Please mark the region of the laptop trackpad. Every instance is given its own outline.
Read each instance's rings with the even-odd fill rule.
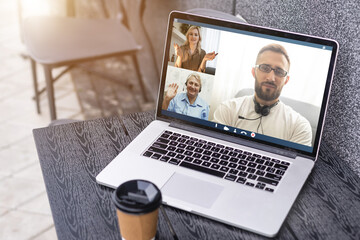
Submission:
[[[210,208],[222,191],[223,187],[219,185],[202,180],[197,179],[183,174],[176,173],[175,172],[162,189],[162,193],[166,196],[193,204],[198,205],[205,208]]]

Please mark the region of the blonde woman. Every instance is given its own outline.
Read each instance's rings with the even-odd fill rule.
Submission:
[[[174,43],[175,54],[177,57],[175,64],[175,67],[177,67],[195,71],[204,72],[206,67],[206,62],[212,60],[216,57],[217,53],[214,51],[210,53],[206,53],[201,47],[201,36],[199,27],[195,26],[191,26],[188,30],[186,34],[186,42],[181,46],[177,45],[179,44]]]

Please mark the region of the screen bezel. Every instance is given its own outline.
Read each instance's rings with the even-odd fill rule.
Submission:
[[[161,78],[159,89],[159,95],[156,112],[156,118],[164,121],[171,122],[182,123],[196,127],[235,137],[247,141],[256,142],[285,150],[308,156],[314,159],[316,158],[320,144],[321,135],[325,117],[331,85],[333,75],[338,51],[338,43],[334,40],[290,32],[237,22],[230,21],[209,17],[174,11],[169,14],[169,16],[162,67]],[[301,41],[305,43],[311,43],[324,45],[332,48],[331,58],[324,91],[315,138],[312,152],[303,151],[286,146],[241,135],[206,126],[192,122],[171,117],[162,114],[162,97],[163,97],[167,71],[172,30],[174,19],[179,19],[213,25],[221,27],[229,28],[246,31],[254,33],[265,34],[276,37],[286,38],[290,40],[294,40]]]

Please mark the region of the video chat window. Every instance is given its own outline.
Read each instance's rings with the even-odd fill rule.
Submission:
[[[265,135],[305,145],[312,146],[316,132],[328,70],[331,55],[331,51],[319,47],[307,46],[285,41],[229,31],[203,26],[196,26],[178,21],[174,23],[170,46],[170,51],[164,93],[164,99],[170,100],[171,109],[163,105],[163,109],[181,114],[217,123],[216,112],[224,105],[232,110],[232,114],[225,112],[223,117],[228,120],[225,124],[230,127],[243,129],[258,134]],[[282,87],[280,92],[279,103],[271,109],[269,114],[256,120],[244,120],[237,117],[240,111],[244,118],[255,119],[259,114],[253,111],[249,114],[242,112],[237,108],[236,101],[229,103],[232,99],[244,98],[248,95],[246,104],[251,105],[250,99],[254,98],[256,81],[260,82],[262,77],[266,74],[275,74],[278,81],[281,71],[276,64],[271,62],[271,56],[267,59],[260,59],[264,65],[258,66],[257,59],[260,49],[270,44],[279,45],[285,49],[289,59],[289,68],[283,67],[287,74],[284,79],[289,79]],[[303,131],[311,131],[311,141],[306,141],[298,137],[291,136],[300,126],[292,126],[296,120],[283,118],[271,116],[278,113],[274,110],[278,108],[284,104],[303,117],[309,123],[310,129],[306,126],[301,126]],[[168,90],[172,91],[172,95],[167,96]],[[290,116],[295,119],[296,114]],[[212,56],[206,55],[213,52]],[[194,86],[189,86],[190,81]],[[282,134],[276,135],[275,131]],[[286,114],[288,108],[284,109]],[[272,117],[273,122],[269,121]],[[267,91],[271,91],[263,87]]]

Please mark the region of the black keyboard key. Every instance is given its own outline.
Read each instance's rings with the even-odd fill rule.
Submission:
[[[167,155],[171,157],[177,156],[176,155],[176,153],[174,152],[168,152]]]
[[[272,192],[274,192],[274,189],[270,188],[265,188],[265,191]]]
[[[234,149],[234,148],[227,146],[224,148],[230,151],[233,151]]]
[[[238,174],[238,176],[246,178],[248,174],[249,173],[243,172],[245,171],[240,171]]]
[[[182,135],[178,133],[173,133],[174,136],[176,136],[180,137]]]
[[[187,140],[184,138],[180,138],[177,140],[179,143],[183,143],[184,144]]]
[[[270,158],[265,156],[262,156],[262,159],[266,160],[270,160]]]
[[[245,171],[247,167],[242,165],[240,165],[236,168],[241,171]]]
[[[185,144],[181,143],[179,143],[177,147],[180,148],[185,148],[187,146]]]
[[[207,142],[206,140],[200,139],[199,138],[198,142],[204,144],[208,143]]]
[[[281,164],[287,166],[291,165],[290,164],[289,162],[282,161]]]
[[[233,157],[232,157],[228,160],[233,163],[237,163],[238,161],[238,159]]]
[[[223,148],[225,148],[225,146],[220,144],[216,144],[216,147]]]
[[[157,142],[164,143],[164,144],[168,144],[170,141],[170,140],[163,138],[159,138],[155,141]]]
[[[181,148],[178,148],[174,151],[177,153],[184,153],[185,151],[185,150]]]
[[[264,176],[265,175],[265,171],[259,170],[257,170],[255,174],[259,176]]]
[[[214,163],[218,163],[220,160],[216,158],[212,158],[211,157],[210,162]]]
[[[285,173],[285,171],[281,170],[276,170],[275,174],[276,173],[278,175],[279,175],[283,176]]]
[[[234,149],[234,151],[240,154],[244,152],[243,151],[239,149]]]
[[[273,173],[277,170],[274,168],[268,167],[267,166],[266,171],[270,173]]]
[[[237,177],[236,176],[236,175],[231,174],[227,174],[225,177],[226,180],[235,181]]]
[[[171,158],[168,156],[162,156],[160,159],[160,161],[162,161],[166,162]]]
[[[198,139],[194,137],[190,137],[190,140],[195,141],[193,142],[198,141]]]
[[[266,178],[259,176],[261,177],[258,177],[257,181],[265,183],[273,186],[277,186],[278,185],[278,181],[273,180]]]
[[[266,161],[264,165],[272,167],[274,164],[274,163],[270,161]]]
[[[213,163],[211,166],[211,168],[215,169],[219,169],[220,167],[220,165]]]
[[[255,185],[255,184],[250,182],[246,182],[245,185],[252,187],[256,186]]]
[[[235,181],[238,183],[244,184],[246,182],[246,178],[241,177],[237,177],[239,178]]]
[[[182,161],[180,165],[181,166],[191,169],[196,170],[201,172],[206,173],[223,178],[225,175],[225,173],[214,170],[210,168],[205,167],[190,163]]]
[[[230,158],[230,157],[226,155],[222,155],[220,158],[220,159],[225,160],[229,160]]]
[[[253,154],[250,152],[244,151],[243,154],[251,156]]]
[[[248,177],[248,179],[255,180],[256,180],[257,176],[253,174],[249,174]]]
[[[229,173],[237,175],[239,171],[235,169],[230,169]]]
[[[201,158],[202,160],[209,161],[210,160],[210,156],[203,155]]]
[[[191,138],[190,137],[186,135],[182,135],[181,137],[187,139]]]
[[[247,165],[247,166],[252,168],[256,168],[257,164],[253,163],[254,162],[249,162]]]
[[[202,147],[203,145],[203,143],[197,142],[196,143],[195,142],[193,146],[196,147]]]
[[[242,165],[246,166],[248,163],[246,160],[241,160],[238,162],[241,166]]]
[[[242,155],[238,155],[238,158],[242,159],[246,159],[247,157],[247,155],[243,154]]]
[[[211,142],[207,142],[207,144],[212,146],[212,147],[216,145],[215,143]]]
[[[194,153],[193,156],[195,158],[201,158],[202,155],[199,153]]]
[[[266,173],[265,177],[268,178],[269,178],[276,181],[280,181],[282,177],[274,174],[268,173]]]
[[[276,163],[280,163],[281,161],[277,159],[271,159],[272,162]],[[285,164],[284,163],[284,165],[285,165]]]
[[[167,139],[168,138],[169,138],[171,134],[168,134],[164,133],[159,137]]]
[[[200,153],[202,153],[204,150],[200,148],[196,148],[195,151],[195,152]]]
[[[222,155],[220,154],[215,152],[210,156],[217,158],[218,158]]]
[[[159,154],[156,153],[152,155],[151,158],[156,159],[160,159],[162,156],[163,155]]]
[[[203,145],[203,147],[201,147],[205,150],[209,150],[213,147],[210,145]]]
[[[225,166],[229,163],[228,162],[224,160],[221,160],[219,163],[220,165]]]
[[[166,150],[171,151],[175,151],[176,149],[176,147],[172,146],[168,146]]]
[[[192,162],[195,164],[201,165],[200,164],[203,162],[201,160],[197,159],[196,159]]]
[[[216,153],[220,151],[220,148],[216,147],[212,147],[211,150],[211,151],[216,152]]]
[[[179,138],[176,136],[170,136],[169,139],[175,141]]]
[[[172,135],[173,133],[173,132],[166,130],[163,132],[169,135]]]
[[[228,167],[233,168],[235,169],[235,167],[236,169],[238,165],[234,163],[230,163],[229,162]]]
[[[150,157],[151,157],[151,156],[153,153],[149,151],[145,151],[143,154],[143,156]]]
[[[220,169],[221,171],[228,172],[229,170],[229,168],[224,166],[221,166]]]
[[[168,151],[155,147],[150,146],[148,150],[150,150],[150,151],[165,155]]]
[[[185,158],[185,155],[179,154],[178,155],[177,153],[176,158],[181,160]]]
[[[211,151],[207,150],[206,150],[202,153],[205,155],[211,155],[213,153]]]
[[[185,150],[184,155],[189,156],[190,156],[194,153],[190,151],[186,151]]]
[[[255,173],[256,170],[253,168],[248,168],[247,167],[246,172],[251,173]]]
[[[262,171],[264,171],[267,167],[263,165],[258,165],[256,168]]]
[[[181,160],[173,158],[169,160],[168,163],[176,165],[179,165],[181,161]]]
[[[229,156],[234,157],[235,157],[239,154],[238,153],[231,151],[230,153],[229,151]]]
[[[264,164],[265,160],[258,158],[255,160],[255,163],[262,164]]]
[[[279,164],[275,164],[274,167],[275,168],[282,170],[287,170],[288,166],[283,165]]]
[[[190,162],[191,162],[195,159],[194,158],[187,156],[189,157],[185,157],[184,160]]]
[[[257,158],[261,158],[261,155],[257,154],[254,153],[252,156]]]
[[[171,142],[170,140],[169,145],[173,146],[177,146],[178,144],[178,142],[172,141]]]
[[[201,165],[202,165],[206,167],[210,167],[211,165],[211,163],[206,161],[203,161]]]
[[[264,189],[266,185],[262,183],[258,182],[255,187],[259,189]]]
[[[254,162],[256,158],[251,156],[249,156],[245,159],[252,162]]]
[[[187,146],[186,149],[192,151],[196,148],[193,146]]]
[[[224,154],[228,154],[229,152],[229,150],[223,149],[221,149],[219,153]]]

